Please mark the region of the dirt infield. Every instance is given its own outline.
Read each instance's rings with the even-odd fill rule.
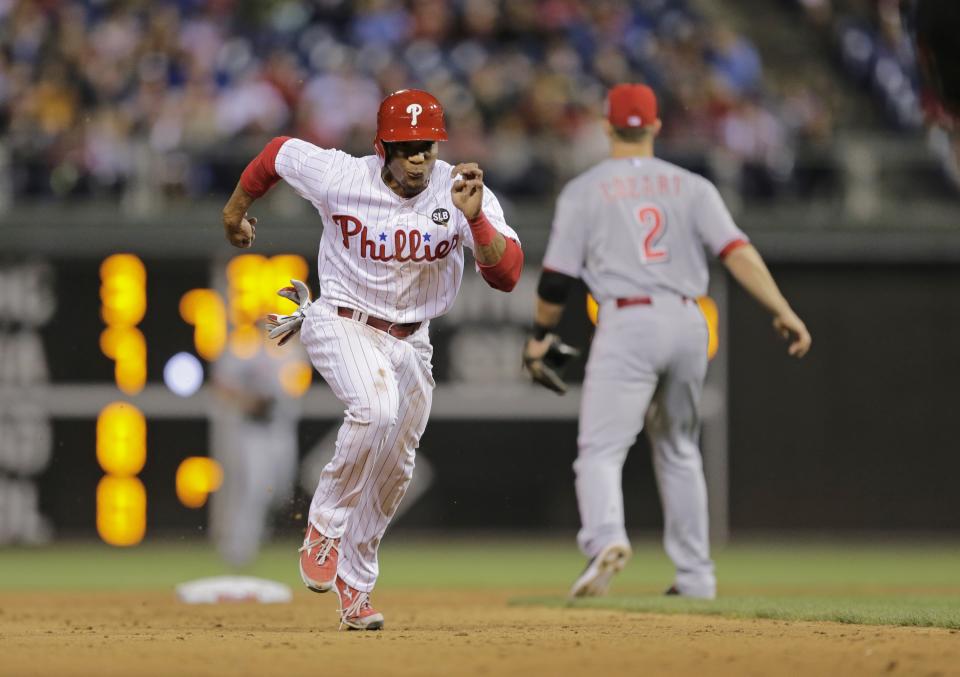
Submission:
[[[750,675],[863,674],[960,675],[960,631],[638,614],[618,612],[508,606],[508,598],[530,591],[478,592],[385,591],[375,598],[388,621],[384,632],[338,632],[333,597],[298,593],[292,604],[267,606],[244,604],[190,607],[177,602],[170,593],[0,593],[0,675],[138,675],[353,675],[525,675]]]

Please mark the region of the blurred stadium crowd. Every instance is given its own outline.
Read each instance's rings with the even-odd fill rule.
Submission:
[[[797,0],[813,22],[834,34],[845,67],[853,78],[872,92],[882,103],[891,120],[902,128],[917,128],[923,125],[924,119],[919,92],[920,87],[916,51],[913,39],[904,23],[901,0],[847,0],[841,3],[830,0]]]
[[[200,195],[215,188],[217,162],[231,150],[281,132],[358,153],[370,152],[376,106],[384,93],[408,86],[425,87],[447,104],[452,140],[443,152],[447,158],[473,158],[487,167],[501,190],[514,195],[540,195],[583,168],[603,150],[604,140],[596,119],[605,88],[620,81],[645,80],[661,92],[666,138],[702,146],[717,143],[738,155],[774,168],[789,163],[789,150],[798,139],[827,137],[832,127],[828,108],[800,82],[775,93],[764,90],[761,57],[747,38],[697,15],[683,0],[519,0],[309,1],[180,0],[151,2],[94,0],[0,0],[0,130],[10,153],[14,195],[88,195],[121,190],[144,158],[165,158],[151,169],[168,192]]]
[[[697,13],[686,0],[356,0],[0,0],[0,163],[11,167],[9,192],[15,197],[63,197],[121,193],[135,175],[147,173],[164,194],[192,196],[230,189],[239,161],[271,135],[286,133],[359,154],[371,152],[375,110],[384,93],[412,85],[431,90],[447,105],[451,140],[444,150],[446,159],[473,159],[487,168],[492,184],[511,197],[536,196],[555,191],[559,184],[595,160],[606,147],[597,116],[605,89],[618,81],[646,81],[661,93],[665,138],[675,147],[720,148],[766,177],[761,186],[790,176],[796,146],[815,146],[830,139],[835,122],[825,96],[802,77],[765,82],[760,54],[746,37]],[[829,16],[829,0],[804,0],[813,16]]]
[[[957,122],[947,113],[941,100],[933,93],[931,82],[922,82],[917,40],[919,0],[792,0],[800,6],[810,21],[831,37],[848,77],[877,101],[892,125],[902,130],[918,130],[925,126],[929,129],[926,145],[940,160],[944,174],[960,189],[960,136],[957,132]],[[954,33],[960,30],[960,26],[953,26]],[[943,16],[951,16],[942,7]]]

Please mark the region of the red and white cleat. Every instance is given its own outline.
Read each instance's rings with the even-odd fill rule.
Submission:
[[[335,583],[340,606],[341,630],[345,625],[348,629],[361,630],[381,630],[384,625],[384,618],[382,613],[376,611],[371,605],[368,593],[359,591],[351,587],[338,576]]]
[[[340,539],[334,539],[322,536],[311,523],[308,528],[303,544],[299,550],[300,554],[299,567],[302,580],[308,589],[320,593],[329,591],[333,586],[337,578],[337,567],[339,556],[339,547]]]

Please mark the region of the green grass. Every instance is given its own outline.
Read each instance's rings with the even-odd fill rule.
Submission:
[[[734,618],[748,618],[799,621],[826,621],[854,624],[935,627],[960,629],[960,590],[948,595],[915,595],[877,594],[870,596],[842,596],[834,597],[812,596],[742,596],[722,597],[711,601],[669,598],[661,596],[617,596],[580,600],[569,602],[559,597],[524,597],[513,600],[513,604],[522,605],[609,609],[651,613],[713,615]]]
[[[644,612],[714,614],[726,616],[960,628],[960,542],[899,543],[895,542],[753,542],[730,545],[716,555],[721,597],[712,603],[664,597],[659,594],[672,581],[672,569],[658,542],[637,542],[635,558],[616,581],[612,597],[578,602],[576,606],[612,608]],[[517,604],[565,605],[565,591],[583,566],[583,559],[568,541],[485,537],[481,539],[444,541],[413,539],[400,533],[390,535],[382,550],[380,588],[442,588],[505,589],[517,592]],[[118,549],[92,543],[0,549],[0,590],[170,590],[175,584],[198,577],[232,573],[205,542],[155,542],[131,549]],[[298,585],[295,541],[267,546],[255,564],[242,572]]]

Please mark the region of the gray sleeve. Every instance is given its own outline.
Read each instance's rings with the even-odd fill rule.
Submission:
[[[749,242],[749,238],[745,234],[735,223],[716,187],[708,181],[703,180],[698,198],[692,206],[695,229],[700,239],[713,255],[722,256],[730,245]]]
[[[212,376],[218,381],[230,386],[237,387],[241,387],[244,382],[244,366],[242,361],[238,358],[229,349],[224,351],[218,359],[212,364]]]
[[[587,225],[583,213],[584,198],[568,184],[561,193],[558,199],[547,250],[543,262],[543,268],[579,278],[587,255]]]

